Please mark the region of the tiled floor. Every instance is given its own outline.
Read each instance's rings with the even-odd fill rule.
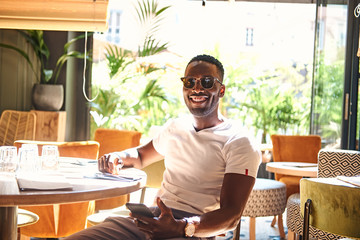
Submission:
[[[260,218],[256,218],[256,240],[281,240],[277,226],[276,224],[275,227],[271,227],[271,224],[273,217],[258,217]],[[241,221],[240,239],[243,240],[248,240],[249,238],[249,218],[245,217],[243,217]],[[233,237],[232,233],[228,233],[225,237],[217,237],[217,240],[228,240],[233,239]],[[287,229],[284,225],[285,234],[287,234]],[[285,221],[284,224],[285,225]]]

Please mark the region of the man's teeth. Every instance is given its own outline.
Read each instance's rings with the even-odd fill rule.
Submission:
[[[190,97],[193,101],[198,102],[204,101],[209,97],[205,96],[190,96]]]

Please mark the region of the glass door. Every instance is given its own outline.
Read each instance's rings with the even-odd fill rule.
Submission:
[[[310,122],[310,133],[320,135],[324,146],[340,147],[341,142],[342,122],[342,108],[344,85],[345,54],[346,50],[347,5],[343,1],[317,0],[316,20],[315,29],[315,42],[314,53],[312,93],[312,98]]]
[[[348,2],[347,33],[346,55],[345,62],[345,71],[343,105],[341,149],[359,150],[359,132],[357,131],[359,122],[358,121],[359,117],[358,108],[359,102],[358,98],[359,86],[359,57],[360,53],[359,46],[359,29],[360,7],[360,0],[353,0]]]

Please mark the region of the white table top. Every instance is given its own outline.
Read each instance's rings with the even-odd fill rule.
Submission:
[[[312,163],[298,162],[270,162],[266,164],[266,170],[270,172],[287,175],[297,176],[304,177],[311,177],[316,178],[317,176],[317,164]]]
[[[64,174],[72,186],[72,189],[50,190],[25,190],[19,191],[15,178],[11,179],[7,179],[7,186],[15,186],[14,189],[1,189],[0,194],[0,206],[10,206],[33,205],[53,204],[74,202],[94,200],[118,196],[133,192],[143,188],[146,184],[146,173],[141,170],[130,168],[121,170],[132,176],[136,175],[140,177],[140,179],[135,181],[119,181],[84,177],[87,175],[91,175],[91,172],[95,172],[97,168],[97,164],[93,160],[77,158],[61,158],[60,163],[60,173]]]

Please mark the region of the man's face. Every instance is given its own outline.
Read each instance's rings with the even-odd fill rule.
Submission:
[[[192,77],[197,78],[194,88],[187,88],[183,87],[183,94],[185,102],[190,112],[194,115],[200,117],[209,115],[217,111],[219,100],[224,94],[225,86],[220,84],[218,81],[214,81],[214,85],[211,89],[207,89],[203,87],[198,79],[202,77],[214,77],[222,81],[221,77],[219,74],[215,65],[207,62],[201,61],[196,61],[189,64],[185,71],[185,77]]]

